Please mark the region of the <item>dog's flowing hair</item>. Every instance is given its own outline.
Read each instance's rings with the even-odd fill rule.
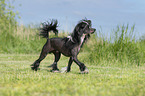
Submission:
[[[52,72],[59,72],[59,70],[57,66],[57,62],[58,62],[61,56],[61,53],[66,56],[69,57],[70,57],[68,64],[68,65],[65,70],[65,72],[70,72],[72,63],[73,61],[79,66],[81,73],[88,73],[88,70],[86,66],[77,59],[77,56],[80,50],[80,49],[85,41],[90,37],[90,34],[94,33],[96,29],[92,28],[91,25],[91,20],[84,19],[80,21],[79,22],[75,27],[71,35],[67,37],[61,38],[55,37],[57,38],[49,38],[49,32],[52,31],[57,35],[58,34],[57,25],[58,27],[57,22],[58,24],[57,20],[52,20],[51,23],[47,22],[46,22],[42,24],[42,28],[40,28],[40,36],[41,36],[47,39],[46,43],[45,44],[42,49],[41,53],[39,57],[31,66],[32,69],[36,71],[37,71],[41,61],[45,58],[48,53],[53,53],[55,57],[54,62],[51,66],[52,66]]]

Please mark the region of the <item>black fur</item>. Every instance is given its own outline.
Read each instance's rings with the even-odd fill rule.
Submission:
[[[91,25],[91,20],[83,19],[76,25],[73,32],[70,36],[62,38],[53,38],[49,39],[49,32],[52,31],[57,34],[58,33],[57,26],[57,20],[52,20],[51,23],[47,22],[42,24],[43,26],[40,30],[40,35],[45,38],[47,38],[47,42],[46,43],[43,47],[39,58],[31,65],[31,68],[36,71],[37,71],[41,61],[45,58],[48,53],[53,53],[55,57],[54,63],[52,65],[52,71],[54,72],[59,71],[58,66],[57,68],[57,63],[59,60],[61,56],[61,53],[66,56],[69,57],[70,57],[68,64],[68,66],[66,70],[66,72],[69,72],[71,69],[71,65],[73,61],[78,65],[82,73],[88,73],[87,67],[77,59],[77,56],[80,50],[80,49],[85,41],[90,37],[90,34],[94,33],[96,29],[92,28]]]
[[[42,23],[42,28],[40,28],[40,34],[38,34],[44,38],[47,38],[47,40],[49,36],[49,32],[52,31],[56,34],[54,35],[58,35],[58,30],[56,28],[58,27],[57,24],[58,23],[57,20],[52,20],[51,23],[47,22],[49,21]]]

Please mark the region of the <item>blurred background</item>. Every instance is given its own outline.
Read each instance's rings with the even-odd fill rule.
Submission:
[[[92,20],[92,27],[97,28],[96,33],[92,37],[90,41],[84,47],[82,51],[88,52],[88,56],[90,56],[90,62],[98,62],[102,60],[102,59],[114,61],[119,60],[121,63],[123,59],[126,62],[130,62],[130,64],[134,63],[139,65],[140,63],[144,64],[145,52],[145,29],[144,25],[145,19],[145,1],[143,0],[0,0],[0,42],[0,53],[19,53],[28,54],[32,53],[37,54],[35,53],[40,53],[42,47],[46,41],[46,40],[38,36],[41,23],[48,21],[52,19],[57,19],[59,23],[59,37],[63,37],[69,35],[73,30],[78,21],[85,18]],[[54,34],[50,34],[51,37],[55,37]],[[123,63],[126,64],[128,63]]]
[[[111,32],[117,25],[128,24],[131,26],[135,24],[135,34],[137,38],[145,34],[145,26],[144,28],[145,16],[145,1],[143,0],[58,0],[30,0],[16,0],[15,2],[12,0],[11,1],[15,8],[14,11],[18,11],[21,18],[16,20],[21,24],[27,25],[32,24],[38,24],[41,22],[45,22],[46,20],[53,19],[58,19],[59,23],[59,27],[61,31],[62,30],[72,32],[74,27],[77,23],[80,20],[85,18],[85,17],[91,20],[92,20],[93,26],[94,27],[98,29],[101,27],[103,31],[106,35],[110,36]]]

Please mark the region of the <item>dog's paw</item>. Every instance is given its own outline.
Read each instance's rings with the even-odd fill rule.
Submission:
[[[39,67],[35,67],[32,63],[32,65],[30,65],[32,70],[36,71],[41,69]]]
[[[51,70],[51,72],[56,73],[60,73],[60,71],[58,70]]]
[[[88,74],[89,72],[89,71],[86,67],[85,70],[80,72],[82,74]]]
[[[67,73],[67,67],[63,67],[62,69],[61,67],[61,73]]]

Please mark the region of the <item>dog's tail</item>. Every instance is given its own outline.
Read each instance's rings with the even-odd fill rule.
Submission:
[[[49,32],[52,31],[56,34],[54,35],[58,35],[58,30],[57,29],[58,25],[56,24],[58,24],[57,20],[51,20],[51,23],[47,22],[49,21],[42,23],[42,28],[40,28],[40,34],[39,35],[43,37],[44,38],[50,39],[49,38]]]

